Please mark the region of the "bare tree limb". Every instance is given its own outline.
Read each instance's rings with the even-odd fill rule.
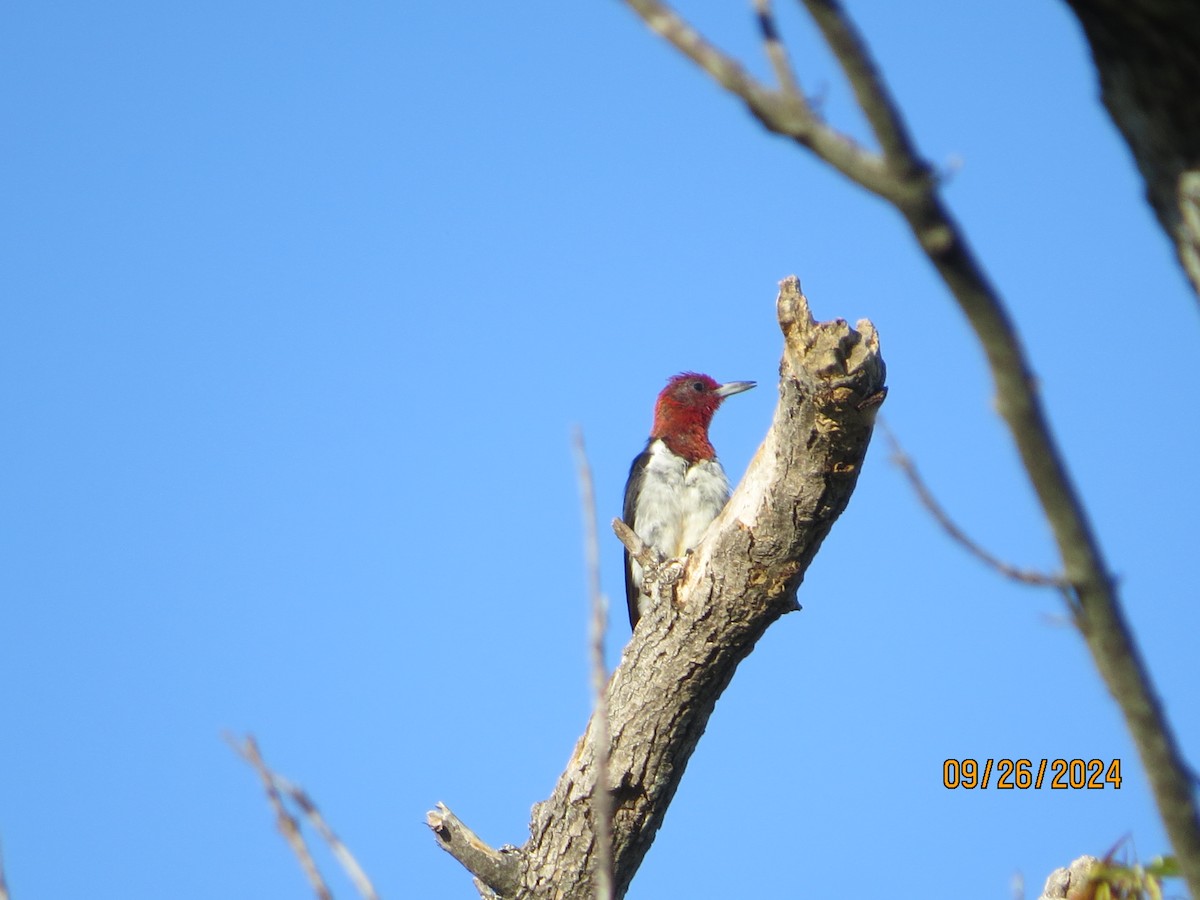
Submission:
[[[779,389],[780,398],[772,425],[741,483],[698,547],[680,563],[683,573],[675,604],[657,602],[643,617],[607,687],[611,757],[607,782],[599,778],[595,751],[598,722],[595,714],[549,799],[534,806],[529,839],[519,852],[519,885],[514,892],[501,892],[507,900],[554,897],[558,900],[592,900],[595,874],[597,794],[608,791],[613,801],[614,897],[622,897],[650,846],[716,702],[760,636],[780,616],[796,608],[795,593],[820,544],[848,502],[858,478],[884,388],[885,369],[873,325],[864,320],[852,329],[843,320],[815,323],[795,277],[782,282],[777,307],[785,342]]]
[[[929,177],[930,168],[920,157],[901,114],[880,72],[852,21],[842,11],[839,3],[828,0],[802,0],[846,74],[860,106],[883,151],[884,158],[901,178],[922,180]]]
[[[580,486],[591,614],[589,633],[591,675],[595,726],[592,751],[596,762],[597,782],[604,785],[609,782],[610,741],[607,699],[607,671],[605,659],[605,639],[609,604],[601,590],[600,569],[600,553],[593,479],[581,430],[576,428],[573,439]],[[607,790],[595,793],[595,815],[597,823],[595,866],[595,900],[611,900],[613,895],[612,872],[612,796]]]
[[[791,137],[845,174],[875,193],[882,194],[895,188],[895,181],[890,175],[882,157],[864,148],[847,135],[838,132],[819,120],[802,91],[773,91],[753,79],[737,61],[706,41],[680,17],[658,0],[625,0],[651,28],[704,70],[726,89],[744,100],[752,113],[769,129]]]
[[[1015,581],[1032,586],[1053,587],[1061,591],[1069,589],[1069,585],[1060,577],[1018,567],[1003,561],[968,536],[953,520],[937,500],[921,477],[910,457],[905,453],[894,434],[884,420],[880,419],[877,423],[882,430],[892,451],[892,460],[903,472],[921,503],[952,540],[959,544],[970,554],[1001,575]]]
[[[490,847],[465,825],[443,803],[438,803],[435,809],[427,813],[426,820],[441,848],[455,858],[488,888],[501,897],[509,897],[515,892],[518,882],[518,860],[515,854],[498,851]]]
[[[1086,513],[1049,426],[1032,372],[1007,310],[944,203],[930,166],[920,159],[867,47],[837,0],[803,0],[843,68],[883,149],[883,160],[856,147],[852,154],[830,152],[829,128],[805,118],[805,109],[765,90],[674,13],[655,0],[625,0],[646,23],[743,100],[758,119],[771,130],[793,138],[857,183],[887,200],[902,214],[920,245],[966,315],[985,352],[996,387],[998,409],[1005,420],[1054,535],[1070,592],[1072,614],[1104,681],[1120,707],[1147,772],[1155,800],[1193,896],[1200,897],[1200,820],[1184,760],[1124,617],[1115,586]]]

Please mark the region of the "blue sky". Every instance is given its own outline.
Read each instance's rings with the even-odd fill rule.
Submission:
[[[712,439],[736,479],[770,424],[781,341],[772,313],[777,280],[797,273],[819,317],[872,318],[880,331],[891,391],[884,412],[936,493],[975,538],[1015,564],[1052,569],[1056,555],[999,420],[976,343],[896,215],[755,122],[614,2],[499,5],[262,3],[186,6],[18,2],[1,13],[0,400],[6,422],[0,644],[0,836],[14,898],[307,896],[254,778],[219,736],[253,731],[272,765],[311,791],[386,897],[474,897],[467,875],[428,836],[423,813],[443,800],[492,844],[524,842],[530,806],[548,795],[587,718],[585,579],[570,427],[585,429],[604,521],[619,513],[626,468],[646,437],[654,394],[679,369],[761,382],[719,412]],[[722,699],[629,897],[822,896],[875,879],[904,896],[1007,898],[1016,872],[1034,897],[1050,869],[1130,835],[1143,860],[1166,844],[1125,729],[1054,595],[1007,584],[947,543],[875,442],[855,495],[800,589],[804,611],[774,625]],[[1200,745],[1194,657],[1200,605],[1185,562],[1194,556],[1200,473],[1187,459],[1200,438],[1191,398],[1197,307],[1146,204],[1129,155],[1100,106],[1080,30],[1059,2],[852,4],[927,155],[950,175],[947,196],[1020,325],[1061,442],[1122,588],[1129,616],[1190,761]],[[1122,758],[1121,791],[948,791],[940,785],[943,759]],[[847,90],[806,23],[788,6],[782,24],[804,82],[832,120],[861,136]],[[692,3],[685,12],[764,74],[747,4]],[[619,545],[603,526],[603,579],[614,603],[611,662],[625,642]],[[351,890],[322,855],[340,895]]]

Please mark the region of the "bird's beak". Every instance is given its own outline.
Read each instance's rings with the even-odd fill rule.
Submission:
[[[713,392],[718,396],[723,398],[746,391],[756,386],[756,382],[750,381],[739,381],[735,382],[730,382],[721,385]]]

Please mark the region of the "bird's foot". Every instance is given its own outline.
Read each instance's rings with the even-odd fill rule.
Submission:
[[[677,588],[683,576],[687,561],[686,557],[665,559],[645,569],[643,575],[643,590],[647,592],[656,604],[668,602],[677,609],[679,608],[677,601]]]

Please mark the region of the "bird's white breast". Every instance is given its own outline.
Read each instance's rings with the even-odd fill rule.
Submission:
[[[716,458],[692,463],[670,451],[660,439],[650,445],[650,455],[638,499],[633,530],[644,540],[669,558],[681,556],[698,544],[707,528],[719,513],[729,498],[731,484]]]

